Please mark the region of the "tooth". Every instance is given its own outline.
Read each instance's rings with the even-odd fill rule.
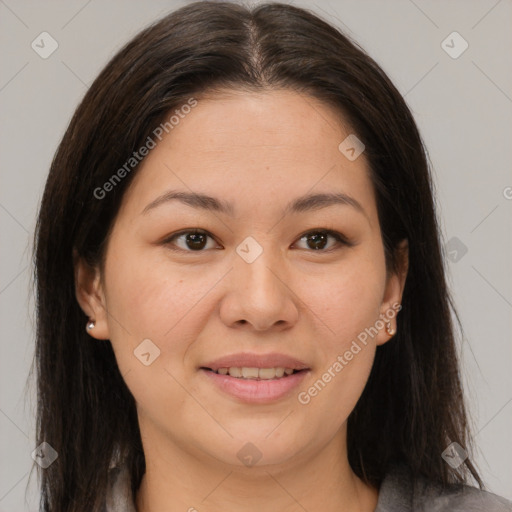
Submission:
[[[242,377],[242,373],[241,368],[237,367],[230,367],[228,370],[230,376],[239,378]]]
[[[242,373],[242,376],[245,378],[258,378],[259,373],[259,369],[257,368],[247,368],[245,367],[241,369]]]
[[[259,378],[262,379],[272,379],[276,377],[276,368],[262,368],[260,369],[259,370]]]
[[[247,379],[257,379],[270,380],[276,378],[281,378],[285,375],[287,376],[292,374],[294,370],[291,368],[278,367],[270,368],[238,367],[225,368],[218,368],[216,372],[222,375],[230,375],[231,377]]]

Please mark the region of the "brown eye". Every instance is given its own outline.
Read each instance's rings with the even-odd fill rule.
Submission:
[[[301,236],[300,240],[305,242],[308,246],[305,248],[311,249],[315,251],[320,251],[327,252],[336,246],[336,242],[326,249],[324,248],[327,246],[329,237],[333,238],[338,244],[345,245],[350,245],[346,239],[339,233],[334,231],[328,230],[318,230],[314,231],[311,231]]]
[[[211,236],[208,233],[201,230],[193,229],[195,230],[182,231],[173,235],[164,241],[164,245],[169,245],[172,250],[181,250],[191,252],[201,252],[206,248],[208,249],[213,247],[207,247],[208,241],[209,238],[213,240]],[[171,246],[174,245],[178,245],[177,249]],[[175,240],[179,241],[181,243],[174,243]]]

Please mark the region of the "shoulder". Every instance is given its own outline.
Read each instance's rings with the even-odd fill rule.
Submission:
[[[512,512],[512,503],[504,498],[469,485],[454,485],[447,487],[442,487],[441,485],[423,478],[413,478],[405,466],[395,466],[386,476],[380,487],[378,503],[375,512],[507,512]]]

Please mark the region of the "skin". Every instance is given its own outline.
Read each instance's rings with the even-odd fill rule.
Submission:
[[[76,265],[77,298],[84,312],[97,322],[90,336],[111,341],[122,374],[136,401],[147,469],[136,498],[137,512],[188,511],[191,507],[212,512],[278,510],[282,511],[371,512],[377,506],[378,490],[363,483],[352,471],[347,460],[346,423],[367,382],[377,347],[393,339],[383,328],[306,406],[297,401],[297,392],[307,390],[350,347],[353,340],[401,300],[407,269],[406,256],[400,275],[387,275],[375,197],[364,154],[350,162],[337,147],[351,131],[336,112],[313,98],[287,90],[258,93],[225,91],[197,98],[199,103],[146,157],[124,197],[107,246],[104,274],[80,261]],[[265,353],[277,351],[303,360],[311,369],[300,389],[272,404],[244,404],[216,389],[197,367],[220,356],[241,352]],[[204,211],[172,200],[141,214],[146,206],[169,189],[200,192],[234,203],[235,215]],[[336,191],[350,195],[363,206],[365,214],[348,205],[335,205],[283,217],[282,210],[289,201],[304,194]],[[166,237],[186,228],[199,228],[213,235],[199,253],[183,236],[165,244]],[[348,247],[329,237],[321,250],[301,236],[317,229],[333,229],[354,243]],[[160,356],[146,367],[132,353],[147,337],[160,349]],[[264,250],[254,262],[248,263],[235,252],[238,245],[250,235]],[[263,456],[254,466],[246,467],[236,454],[248,441],[255,445]],[[396,331],[396,317],[389,320]]]

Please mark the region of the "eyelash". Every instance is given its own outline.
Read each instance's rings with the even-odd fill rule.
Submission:
[[[197,228],[195,229],[189,229],[180,231],[171,235],[162,242],[163,245],[167,245],[171,250],[181,252],[196,253],[205,252],[205,249],[195,251],[180,248],[172,247],[172,241],[175,239],[187,234],[200,234],[205,235],[215,240],[213,236],[208,232]],[[333,230],[322,228],[316,228],[308,231],[300,235],[298,239],[299,241],[303,238],[310,234],[323,234],[332,236],[341,246],[346,246],[350,247],[355,245],[340,233]],[[341,247],[334,246],[326,250],[322,249],[315,250],[311,249],[304,249],[309,252],[320,253],[329,253]]]

